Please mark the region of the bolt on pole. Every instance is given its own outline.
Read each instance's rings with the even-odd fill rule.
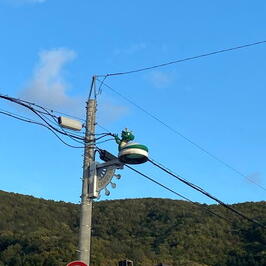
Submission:
[[[90,170],[89,172],[90,165],[94,162],[95,140],[94,141],[95,135],[95,123],[96,103],[96,99],[89,99],[87,103],[86,110],[87,108],[86,117],[86,121],[85,144],[84,152],[83,173],[82,191],[81,198],[81,210],[80,221],[79,244],[79,260],[85,262],[89,266],[90,264],[90,258],[91,236],[92,211],[93,200],[89,196],[89,190],[88,192],[89,185],[89,181],[90,175],[89,177]]]

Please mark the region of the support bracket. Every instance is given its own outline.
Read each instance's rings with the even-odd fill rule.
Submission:
[[[92,198],[100,198],[100,193],[104,188],[106,196],[110,196],[110,192],[107,188],[108,185],[111,184],[112,188],[116,188],[116,184],[112,182],[113,177],[120,179],[121,175],[114,173],[118,169],[123,169],[124,164],[119,161],[116,157],[112,155],[112,156],[113,157],[103,163],[94,162],[96,163],[91,164],[89,171],[89,197]]]

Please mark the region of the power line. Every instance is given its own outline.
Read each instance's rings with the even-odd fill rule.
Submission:
[[[65,116],[70,117],[74,119],[80,120],[85,122],[85,119],[77,116],[75,116],[71,114],[59,111],[47,106],[42,106],[35,103],[18,98],[16,98],[5,95],[0,94],[0,99],[2,95],[8,97],[13,100],[24,102],[29,104],[40,108],[44,110],[45,110],[45,112],[41,111],[38,110],[39,113],[42,114],[50,116],[55,119],[58,120],[58,116],[52,114],[55,113],[60,114]],[[98,123],[96,124],[104,130],[109,132],[108,133],[110,133],[109,131],[101,126]],[[98,135],[103,135],[107,133],[104,133],[96,133],[95,136]],[[78,134],[78,133],[75,133],[71,132],[71,134],[75,136],[75,135],[79,136]],[[83,135],[83,133],[79,133],[81,135]],[[65,128],[64,130],[66,131]]]
[[[101,144],[106,142],[113,141],[114,141],[114,138],[112,138],[98,142],[95,143],[95,145]]]
[[[195,205],[198,207],[204,208],[204,210],[226,221],[227,222],[232,223],[231,221],[224,217],[219,214],[216,213],[212,211],[208,208],[207,207],[202,205],[198,203],[193,201],[179,193],[168,187],[159,182],[145,174],[128,165],[124,165],[127,167],[145,178],[158,185],[169,191],[174,194]]]
[[[226,167],[244,178],[250,182],[256,185],[265,191],[266,191],[266,188],[253,180],[243,173],[223,160],[218,157],[201,146],[194,141],[187,137],[177,130],[159,118],[136,103],[127,97],[123,95],[112,87],[107,84],[103,82],[102,84],[109,89],[128,102],[134,106],[153,119],[158,122],[162,125],[167,128],[175,134],[181,137],[194,146],[206,154]]]
[[[10,100],[29,109],[30,110],[34,113],[49,127],[55,131],[64,135],[70,136],[77,139],[81,140],[85,140],[84,139],[83,137],[72,136],[69,134],[61,131],[55,127],[53,126],[48,122],[47,121],[41,114],[30,105],[28,105],[22,102],[13,99],[9,97],[6,97],[0,96],[2,99],[2,97],[8,100]]]
[[[150,159],[149,158],[149,162],[150,162],[155,166],[162,170],[168,174],[174,177],[183,183],[196,190],[208,197],[212,199],[227,209],[233,212],[243,218],[247,220],[264,228],[266,228],[266,226],[265,226],[257,221],[247,216],[228,205],[214,196],[207,192],[205,190],[198,186],[173,173],[173,172],[160,165],[154,161]]]
[[[90,145],[90,143],[86,141],[85,137],[83,137],[67,132],[64,128],[60,127],[61,131],[52,125],[50,123],[52,123],[58,126],[57,121],[58,117],[55,116],[49,113],[49,111],[43,107],[34,103],[19,99],[0,94],[0,98],[7,100],[20,105],[26,108],[27,108],[36,114],[44,123],[37,122],[25,117],[6,111],[2,109],[1,113],[25,122],[31,123],[46,127],[48,129],[64,144],[72,148],[84,148],[84,145]],[[75,146],[68,143],[61,138],[57,133],[59,133],[66,136],[79,143],[83,145],[83,146]],[[105,137],[113,134],[107,133],[101,133],[99,137],[95,138],[95,142]],[[42,115],[46,115],[51,116],[53,120],[52,120],[48,118],[44,118]],[[40,108],[42,111],[35,109],[33,106]],[[106,141],[102,141],[98,143],[103,143]],[[47,120],[45,119],[47,119],[51,122],[49,123]]]
[[[29,109],[35,113],[39,118],[45,122],[45,124],[41,123],[28,119],[17,116],[9,112],[3,112],[5,111],[0,112],[1,113],[23,121],[26,122],[37,124],[43,126],[47,128],[61,141],[68,146],[72,147],[73,148],[84,148],[82,147],[78,147],[70,145],[62,140],[57,134],[55,131],[62,134],[69,136],[69,135],[55,128],[48,123],[35,109],[28,105],[24,103],[20,102],[16,99],[6,96],[0,95],[0,99],[1,98],[14,102],[23,106]],[[237,214],[243,218],[247,220],[263,227],[266,227],[255,220],[248,217],[241,213],[205,191],[201,188],[184,179],[152,160],[149,160],[152,164],[169,174],[173,176],[182,182],[210,198],[214,200],[226,208]],[[110,133],[106,133],[108,134],[102,136],[96,139],[100,139],[106,136],[106,135],[110,135]],[[185,197],[180,194],[175,192],[175,194],[183,197]],[[159,184],[165,187],[166,188],[167,187],[161,184]],[[157,181],[153,180],[153,181],[158,183]],[[169,187],[168,190],[170,190]]]
[[[41,106],[35,103],[28,101],[18,98],[16,98],[10,97],[10,98],[21,101],[40,108],[42,109],[46,109],[44,110],[49,111],[49,115],[57,119],[59,117],[55,115],[52,114],[55,113],[60,114],[76,119],[80,120],[85,122],[85,119],[83,118],[78,117],[71,114],[68,114],[54,109],[50,107],[45,106]]]
[[[98,123],[96,123],[97,126],[106,131],[110,133],[112,133],[110,131]]]
[[[4,111],[2,108],[0,112],[0,113],[11,117],[19,120],[25,122],[39,125],[44,127],[51,131],[62,143],[72,148],[84,148],[84,146],[80,147],[71,145],[63,140],[58,134],[54,132],[51,128],[44,124],[36,121],[34,121],[25,117],[21,116],[17,116],[17,115],[10,112]]]
[[[78,148],[82,148],[83,150],[84,146],[80,146],[80,147],[79,146],[75,146],[71,145],[66,142],[61,138],[59,136],[55,131],[48,127],[46,128],[49,129],[62,143],[72,148]]]
[[[190,182],[184,178],[182,178],[178,175],[174,173],[168,168],[162,164],[150,158],[149,161],[156,166],[162,170],[178,179],[180,181],[184,183],[194,189],[200,192],[206,196],[214,200],[227,209],[228,209],[238,215],[245,219],[262,227],[265,228],[265,226],[257,221],[253,219],[248,217],[240,212],[231,207],[207,192],[200,187]],[[160,186],[184,199],[196,204],[197,204],[186,197],[176,192],[162,184],[146,175],[128,165],[126,165],[127,167],[141,175]],[[102,128],[107,131],[109,130],[105,128],[100,125],[98,125]],[[221,216],[220,218],[227,219],[225,218]],[[214,215],[218,215],[216,214],[214,213]]]
[[[95,76],[92,76],[92,79],[90,87],[89,95],[88,99],[91,99],[92,93],[94,93],[94,99],[96,99],[96,86],[95,82],[96,78]]]
[[[205,206],[191,200],[187,197],[186,197],[170,188],[163,184],[159,182],[147,175],[132,167],[126,164],[125,165],[125,166],[135,172],[152,182],[160,186],[174,194],[195,205],[198,207],[204,208],[204,210],[226,221],[230,223],[231,223],[231,221],[224,217],[212,211],[208,208]],[[97,150],[100,154],[100,155],[105,151],[96,146],[96,152]],[[118,158],[114,156],[112,156],[115,158]]]
[[[265,40],[263,41],[262,41],[246,44],[230,48],[219,50],[203,54],[195,56],[179,59],[164,63],[152,66],[146,67],[128,71],[122,72],[113,73],[98,75],[95,77],[106,77],[124,75],[131,74],[135,73],[149,70],[157,68],[164,67],[170,65],[192,60],[204,57],[206,57],[218,54],[241,49],[266,43],[266,40]]]
[[[60,127],[60,130],[49,123],[46,119],[47,119],[52,123],[58,126],[58,117],[52,114],[45,108],[41,106],[34,103],[4,95],[0,94],[0,98],[4,99],[23,106],[30,110],[34,113],[49,127],[55,131],[61,134],[65,135],[78,142],[81,143],[79,140],[86,141],[84,136],[82,136],[75,134],[67,132],[64,128]],[[94,140],[98,140],[106,136],[109,136],[113,134],[107,133],[101,133],[99,134],[92,134],[95,135],[99,135],[101,136]],[[53,120],[52,121],[48,118],[45,118],[41,115],[46,115],[51,116]],[[43,110],[43,111],[38,110],[31,106],[35,106]]]
[[[84,145],[84,143],[85,137],[77,134],[74,134],[72,131],[71,133],[66,130],[61,126],[60,127],[60,128],[63,133],[60,133],[67,136],[73,140],[74,141],[79,143],[80,144]],[[40,111],[37,112],[45,115],[46,119],[50,121],[50,123],[54,124],[55,126],[59,126],[58,123],[58,117],[51,114],[47,109],[43,107],[38,105],[38,107],[45,111],[44,112]],[[47,117],[48,116],[50,117]]]
[[[13,102],[17,103],[19,102],[23,102],[28,104],[32,106],[35,106],[39,108],[46,111],[44,111],[37,110],[34,108],[38,113],[50,116],[53,119],[57,122],[58,118],[59,117],[53,114],[54,113],[60,114],[62,115],[73,118],[74,119],[80,120],[85,122],[85,119],[81,118],[82,117],[75,116],[71,114],[59,111],[46,106],[42,106],[32,102],[18,98],[16,98],[5,95],[0,94],[0,99],[2,95],[8,98]],[[81,137],[80,136],[81,134],[83,137],[83,133],[75,133],[71,132],[72,137],[73,136]],[[108,134],[104,132],[105,133],[100,133],[92,134],[96,136],[99,135],[108,135]],[[64,131],[66,131],[66,133],[70,134],[65,128]],[[54,122],[52,122],[57,125],[59,124]],[[60,127],[62,129],[63,131],[62,127]],[[107,131],[106,129],[105,131]],[[110,133],[109,131],[108,133]]]
[[[59,130],[55,127],[53,126],[39,113],[40,111],[32,107],[32,105],[40,108],[45,111],[45,114],[49,115],[49,112],[42,107],[42,106],[22,100],[14,98],[8,96],[0,95],[0,98],[4,99],[23,106],[29,109],[37,115],[45,124],[37,122],[33,122],[32,120],[26,119],[20,119],[22,121],[36,124],[44,126],[50,130],[58,139],[66,145],[73,148],[82,148],[85,146],[79,147],[71,145],[66,142],[56,134],[56,132],[65,135],[69,137],[73,140],[84,145],[83,142],[78,141],[77,139],[82,140],[84,141],[84,137],[75,136],[64,131]],[[18,116],[17,116],[13,114],[11,115],[9,114],[11,117],[19,119]]]

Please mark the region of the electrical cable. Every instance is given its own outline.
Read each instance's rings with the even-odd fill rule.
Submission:
[[[127,97],[123,95],[112,87],[107,84],[103,82],[103,85],[112,91],[131,104],[159,123],[167,128],[175,134],[186,140],[188,142],[209,156],[220,163],[226,167],[244,178],[250,182],[254,184],[259,187],[265,191],[266,191],[266,188],[260,184],[256,182],[240,171],[226,162],[207,150],[200,145],[190,139],[168,124],[163,121],[159,118],[139,105],[137,104]]]
[[[31,106],[35,106],[43,110],[43,111],[38,110],[34,108],[39,114],[41,114],[45,115],[46,119],[50,121],[50,122],[56,126],[58,126],[58,118],[57,116],[52,114],[51,111],[46,108],[34,103],[27,101],[10,97],[11,98],[14,100],[18,100],[25,103],[29,104]],[[79,138],[79,139],[83,138],[84,140],[84,136],[79,135],[72,132],[71,133],[66,131],[67,130],[60,126],[61,130],[71,138],[75,141],[81,143],[81,142],[76,140],[75,137]],[[51,117],[52,119],[48,118]],[[48,116],[50,117],[47,117]]]
[[[39,108],[43,110],[44,112],[37,110],[36,111],[40,112],[38,113],[46,114],[54,118],[55,122],[56,120],[57,122],[58,116],[52,114],[52,113],[56,113],[64,115],[75,119],[80,120],[85,122],[85,119],[69,114],[55,110],[51,108],[46,106],[42,106],[37,104],[23,99],[11,97],[7,95],[0,94],[1,96],[5,96],[8,97],[13,100],[16,101],[22,102]]]
[[[0,113],[11,117],[22,121],[25,122],[39,125],[44,127],[51,131],[62,143],[72,148],[83,148],[85,147],[80,147],[71,145],[66,142],[55,133],[51,128],[44,124],[21,116],[18,116],[9,112],[5,111],[4,112],[2,108],[0,112]]]
[[[84,143],[77,140],[75,139],[84,140],[84,139],[85,138],[81,137],[74,136],[63,131],[63,132],[59,130],[46,121],[46,119],[42,117],[43,116],[39,114],[37,110],[35,110],[32,106],[25,103],[25,100],[24,102],[17,99],[11,97],[5,96],[0,95],[0,98],[2,98],[18,104],[23,106],[29,109],[35,113],[41,120],[45,122],[49,128],[53,130],[53,134],[54,132],[55,131],[59,133],[60,133],[69,137],[73,140],[79,143],[83,144]],[[74,147],[76,147],[77,146],[70,145],[63,141],[66,145]],[[55,134],[57,136],[57,137],[59,136]],[[61,139],[60,139],[61,141],[63,140]]]
[[[179,176],[179,175],[174,174],[171,170],[160,163],[156,162],[155,160],[150,158],[149,161],[156,166],[162,170],[178,179],[178,180],[182,182],[205,195],[214,200],[227,209],[228,209],[233,212],[250,222],[255,223],[260,226],[264,228],[266,228],[265,226],[257,221],[246,216],[240,212],[234,209],[220,200],[216,198],[207,192],[205,191],[200,187]],[[126,164],[127,167],[140,174],[151,180],[153,182],[163,187],[165,186],[154,180],[153,180],[139,171],[127,165]],[[190,200],[174,191],[173,190],[172,192],[170,188],[164,187],[168,190],[185,199],[190,201]],[[100,125],[98,125],[102,128],[107,131],[109,131],[108,130]]]
[[[7,96],[0,95],[0,98],[2,98],[10,101],[23,106],[29,109],[35,113],[41,120],[45,122],[45,123],[49,128],[53,130],[53,133],[55,133],[54,131],[67,136],[71,138],[72,140],[84,145],[85,139],[85,137],[76,136],[67,132],[66,131],[65,129],[61,127],[62,132],[53,126],[39,113],[40,111],[32,107],[32,105],[40,108],[46,112],[40,112],[45,115],[50,115],[50,113],[46,109],[39,105],[22,100],[14,98]],[[96,141],[104,137],[112,135],[111,136],[114,134],[106,133],[102,133],[100,137],[94,139],[96,140],[93,141]],[[69,146],[76,147],[65,142],[64,143]],[[48,118],[47,118],[50,122],[55,123]],[[53,115],[53,119],[56,121],[57,121],[54,116]],[[24,122],[29,122],[29,119],[26,119],[28,120]],[[57,137],[59,136],[55,134]],[[61,137],[60,140],[62,141]],[[82,142],[80,141],[81,139],[82,141]],[[40,124],[42,123],[37,123]]]
[[[100,83],[98,90],[97,95],[101,94],[102,90],[101,89],[104,81],[105,81],[107,77],[106,75]],[[98,80],[97,77],[96,80]]]
[[[70,136],[77,139],[81,140],[85,140],[84,139],[83,137],[74,136],[70,134],[63,132],[59,130],[55,127],[50,124],[42,115],[38,113],[38,111],[34,109],[31,105],[29,105],[18,99],[14,98],[8,96],[0,95],[0,98],[13,102],[22,106],[25,107],[30,110],[34,113],[49,127],[55,131],[64,135]]]
[[[54,118],[56,122],[58,120],[58,116],[51,114],[54,113],[60,114],[62,115],[73,118],[74,119],[80,120],[85,122],[86,120],[80,117],[70,114],[58,111],[46,106],[41,106],[35,103],[18,98],[11,97],[7,95],[4,95],[0,94],[0,96],[4,96],[8,97],[13,100],[15,101],[19,101],[35,106],[40,108],[44,110],[45,110],[45,112],[34,109],[41,114],[48,115]],[[107,133],[94,133],[93,135],[97,136],[98,135],[104,135]],[[75,135],[79,136],[77,132],[75,133],[71,132],[71,136],[72,135],[76,136]],[[84,133],[79,133],[80,135],[84,135]],[[103,129],[106,131],[108,131],[108,130]],[[64,130],[66,130],[65,128]],[[109,133],[111,132],[107,132]]]
[[[266,43],[266,39],[262,41],[256,42],[242,45],[230,48],[224,49],[219,50],[203,54],[195,56],[185,58],[181,59],[175,60],[168,62],[152,66],[146,67],[128,71],[122,72],[113,73],[98,75],[95,76],[97,77],[106,77],[115,76],[126,75],[135,73],[149,70],[157,68],[164,67],[170,65],[179,63],[196,59],[204,57],[206,57],[218,54],[241,49],[249,47]]]
[[[198,203],[193,201],[179,193],[168,187],[159,182],[145,174],[128,165],[124,165],[127,167],[145,178],[158,185],[169,191],[174,194],[195,205],[198,207],[204,208],[204,210],[226,221],[227,222],[232,223],[230,220],[212,211],[208,208],[207,207],[202,205]]]
[[[60,138],[56,132],[51,129],[52,128],[47,127],[47,129],[49,129],[61,142],[68,146],[72,148],[82,148],[83,150],[84,146],[78,147],[80,146],[74,146],[67,143],[61,138]]]
[[[91,99],[92,93],[94,88],[94,97],[95,99],[96,95],[94,84],[96,79],[95,80],[95,76],[93,76],[92,79],[90,87],[89,95],[88,99]]]
[[[155,162],[156,161],[149,160],[153,165],[157,167],[176,178],[180,181],[205,195],[210,198],[214,200],[226,208],[237,214],[243,218],[249,221],[261,226],[264,228],[266,227],[257,221],[246,216],[223,202],[210,194],[199,187],[189,182],[177,175],[176,175],[167,169],[166,169]],[[10,97],[6,96],[0,95],[0,99],[1,98],[14,102],[23,106],[29,109],[37,115],[41,120],[45,122],[45,124],[44,124],[27,119],[23,119],[9,113],[1,112],[2,113],[26,122],[33,123],[44,126],[50,130],[58,139],[66,145],[71,147],[74,148],[85,148],[83,147],[78,147],[70,145],[64,141],[59,137],[55,131],[62,134],[69,136],[69,135],[55,128],[44,119],[33,107],[26,104],[16,99],[15,100]],[[102,136],[97,139],[99,139],[105,136]],[[110,133],[109,133],[105,135],[110,135]],[[132,169],[131,167],[127,166],[128,167]],[[108,141],[110,140],[105,140]],[[135,172],[136,170],[134,169]]]
[[[101,144],[107,142],[115,140],[113,139],[115,138],[112,138],[98,142],[95,143],[95,145]]]
[[[47,110],[43,107],[38,105],[38,107],[39,107],[44,110],[44,111],[45,112],[34,109],[39,113],[45,115],[46,119],[50,121],[50,123],[55,124],[53,125],[58,126],[58,117],[54,115],[53,115]],[[85,140],[84,139],[86,138],[84,136],[78,135],[72,132],[71,133],[69,132],[61,126],[60,127],[60,128],[65,134],[66,135],[72,139],[72,140],[81,144],[84,144],[83,141],[77,140],[76,138]],[[52,119],[48,118],[51,117],[52,117]],[[33,105],[35,105],[34,103]],[[48,116],[50,117],[47,117]]]
[[[226,221],[227,222],[232,223],[230,220],[224,217],[223,216],[212,211],[208,208],[207,207],[196,202],[194,202],[188,198],[170,188],[157,181],[149,176],[128,165],[126,163],[125,165],[126,167],[134,171],[145,178],[158,185],[169,191],[174,194],[195,205],[198,207],[204,208],[204,210]],[[97,146],[95,152],[99,152],[100,155],[105,151],[103,150]],[[117,158],[114,156],[113,156],[113,157]],[[112,140],[114,139],[109,139]]]
[[[96,125],[97,126],[106,131],[109,133],[112,133],[110,131],[101,125],[97,122]]]
[[[2,109],[0,109],[0,113],[8,116],[19,120],[21,121],[30,123],[39,125],[47,127],[47,126],[43,124],[36,121],[34,121],[25,117],[21,116],[19,116],[10,112],[6,111]]]
[[[80,120],[84,122],[87,121],[85,119],[77,116],[75,116],[71,114],[69,114],[56,110],[46,107],[50,111],[53,113],[55,113],[63,115],[70,117],[74,119]]]
[[[210,194],[200,187],[186,180],[178,175],[175,174],[171,171],[163,167],[154,161],[150,159],[148,161],[158,168],[162,170],[168,174],[174,177],[183,183],[196,190],[208,197],[212,199],[227,209],[233,212],[239,216],[250,222],[251,222],[264,228],[266,228],[266,226],[255,220],[247,216],[233,208],[217,198]]]

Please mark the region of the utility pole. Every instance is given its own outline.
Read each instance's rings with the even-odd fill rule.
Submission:
[[[84,153],[83,172],[82,192],[81,197],[81,211],[80,222],[79,245],[79,260],[85,262],[89,266],[90,264],[90,258],[91,236],[92,211],[92,207],[93,201],[89,195],[89,190],[90,166],[94,163],[95,135],[94,136],[95,128],[96,99],[88,99],[86,110],[86,120],[85,143]]]
[[[127,130],[122,131],[121,139],[117,136],[114,137],[119,146],[119,153],[117,157],[104,150],[99,149],[100,159],[105,161],[101,163],[95,162],[95,136],[96,114],[96,77],[93,75],[89,97],[86,108],[86,122],[85,141],[82,184],[81,207],[79,241],[79,261],[73,262],[71,263],[80,263],[72,265],[81,265],[85,264],[89,266],[90,264],[91,234],[92,216],[92,209],[93,199],[100,197],[100,192],[104,189],[107,196],[111,193],[106,187],[111,183],[112,187],[115,188],[116,184],[111,182],[113,177],[118,179],[122,176],[115,174],[116,169],[123,169],[124,164],[140,164],[146,162],[148,159],[148,149],[146,146],[131,142],[134,138],[133,134]],[[60,123],[69,128],[77,129],[78,127],[75,122],[64,119]],[[94,92],[94,99],[90,98]]]

